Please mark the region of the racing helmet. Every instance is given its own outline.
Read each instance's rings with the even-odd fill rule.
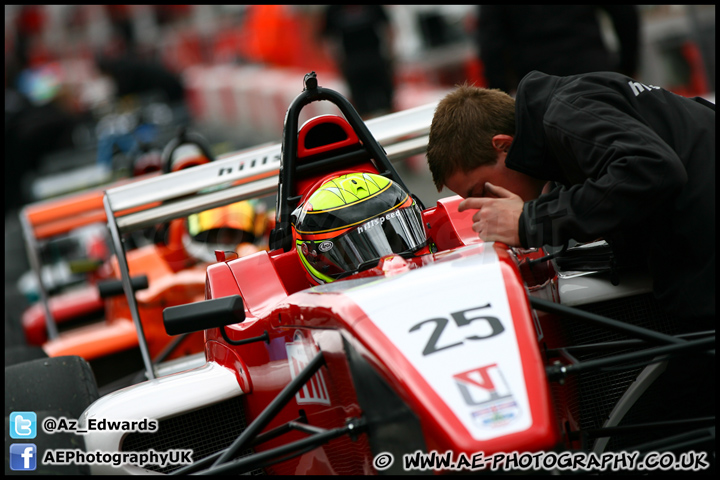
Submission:
[[[187,216],[187,235],[183,241],[184,247],[189,254],[198,259],[209,262],[215,262],[215,250],[230,251],[236,251],[242,256],[259,250],[255,245],[256,240],[264,235],[266,228],[266,208],[261,202],[253,200],[247,200],[216,208]]]
[[[298,255],[312,282],[317,284],[330,282],[362,270],[376,266],[378,260],[384,256],[394,254],[413,254],[427,245],[427,236],[423,225],[421,209],[407,192],[393,181],[378,174],[366,173],[352,173],[333,177],[323,183],[292,213],[291,220],[293,234]]]

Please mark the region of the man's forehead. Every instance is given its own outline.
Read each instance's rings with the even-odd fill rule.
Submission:
[[[474,171],[466,172],[459,169],[447,177],[445,185],[448,189],[465,198],[472,196],[480,184],[484,184],[484,181],[479,178],[480,172]]]

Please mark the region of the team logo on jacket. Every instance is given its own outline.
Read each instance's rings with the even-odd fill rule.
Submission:
[[[497,364],[492,364],[483,367],[477,368],[453,375],[454,380],[467,406],[471,408],[470,414],[474,422],[479,426],[493,428],[501,427],[510,423],[519,417],[520,410]]]
[[[286,344],[286,348],[290,372],[292,379],[295,379],[314,357],[319,352],[314,344],[304,341],[304,337],[300,331],[296,331],[293,338],[293,342]],[[296,395],[296,400],[298,404],[315,404],[330,405],[330,400],[326,382],[322,371],[318,371],[300,390]]]

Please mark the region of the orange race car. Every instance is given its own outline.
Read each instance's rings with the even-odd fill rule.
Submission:
[[[138,306],[138,320],[134,319],[123,291],[116,257],[110,258],[108,250],[104,250],[108,240],[95,238],[88,245],[88,261],[71,263],[77,273],[86,267],[87,281],[50,297],[38,273],[40,301],[24,312],[22,322],[27,342],[32,345],[40,345],[48,356],[78,355],[89,361],[101,387],[144,368],[137,335],[144,333],[147,343],[147,353],[154,364],[203,351],[202,333],[174,339],[166,334],[162,325],[162,310],[166,307],[204,300],[205,272],[207,264],[215,261],[213,250],[233,250],[240,256],[259,251],[267,226],[264,203],[245,201],[206,211],[146,229],[145,244],[129,238],[124,243],[127,251],[130,243],[141,246],[127,252],[127,261]],[[107,221],[102,189],[35,204],[23,209],[21,216],[32,268],[40,273],[40,245],[52,238],[72,232],[87,225]],[[177,138],[170,142],[163,153],[163,173],[170,172],[209,162],[213,158],[200,137],[184,132]],[[123,384],[144,379],[131,377],[119,381]]]

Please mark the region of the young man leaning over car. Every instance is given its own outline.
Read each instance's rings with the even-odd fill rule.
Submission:
[[[462,86],[446,96],[439,104],[433,118],[426,155],[438,191],[445,187],[466,199],[459,206],[460,211],[475,209],[473,228],[484,241],[498,241],[525,248],[564,244],[571,239],[584,243],[603,237],[618,256],[643,260],[652,273],[654,295],[671,314],[715,326],[715,105],[699,98],[685,98],[616,73],[602,72],[563,77],[551,76],[535,71],[523,77],[514,99],[499,90]],[[555,182],[556,187],[542,191],[547,182]]]

